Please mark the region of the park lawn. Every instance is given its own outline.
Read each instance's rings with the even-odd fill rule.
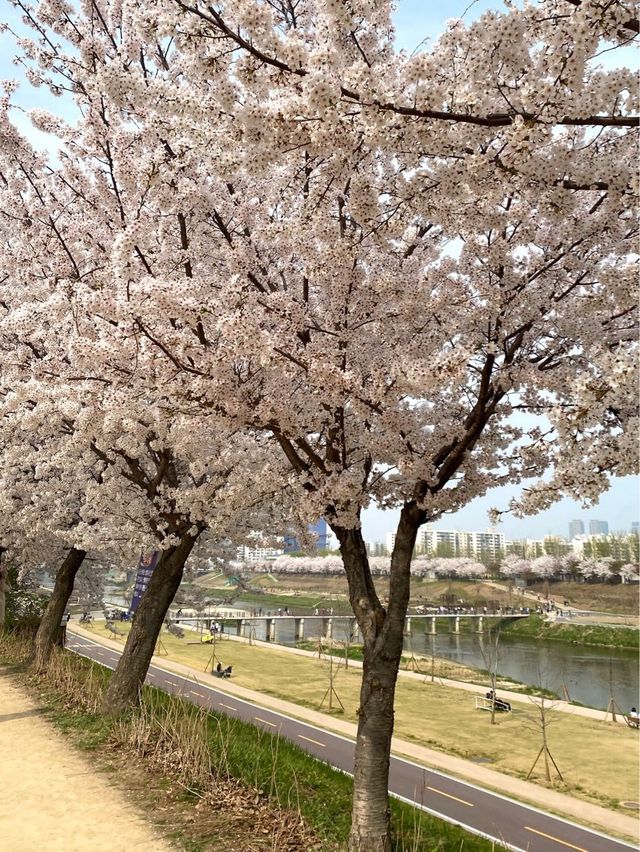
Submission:
[[[541,746],[538,708],[529,700],[515,703],[513,714],[496,714],[497,725],[490,725],[490,714],[475,710],[473,694],[427,679],[421,680],[400,678],[397,686],[395,734],[399,738],[469,759],[489,758],[491,768],[521,778],[526,776]],[[553,784],[569,794],[615,808],[620,801],[639,801],[639,780],[638,732],[617,724],[551,711],[552,722],[548,730],[549,748],[566,782]],[[224,666],[233,665],[233,683],[307,707],[335,714],[356,724],[361,671],[352,666],[333,664],[334,688],[345,709],[343,713],[334,695],[332,712],[328,709],[329,664],[327,660],[293,654],[275,647],[269,648],[223,638],[215,643],[216,656]],[[183,640],[163,631],[162,643],[171,659],[203,672],[213,652],[210,644],[187,644],[197,641],[197,634],[187,632]],[[541,757],[530,780],[544,784],[544,768]],[[103,623],[99,622],[91,628],[100,635],[107,635]],[[129,625],[118,625],[119,630],[126,632]]]

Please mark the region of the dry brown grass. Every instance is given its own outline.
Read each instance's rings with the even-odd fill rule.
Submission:
[[[548,590],[549,596],[557,601],[568,600],[571,605],[578,608],[604,612],[627,614],[638,616],[640,612],[640,586],[631,584],[623,584],[613,585],[602,583],[562,583],[549,583]],[[546,594],[547,588],[544,583],[538,583],[531,586],[530,590],[542,595]]]

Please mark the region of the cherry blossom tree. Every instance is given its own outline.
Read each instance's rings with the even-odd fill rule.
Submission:
[[[613,574],[612,565],[613,559],[607,558],[601,560],[589,558],[582,561],[579,566],[580,572],[584,578],[592,582],[595,581],[605,582],[611,578]]]
[[[501,575],[510,579],[517,577],[521,577],[531,572],[531,561],[523,558],[516,554],[510,554],[501,561],[499,569]]]
[[[623,583],[638,582],[639,568],[637,564],[627,563],[621,567],[620,572],[620,576]]]
[[[96,359],[114,369],[111,347],[145,363],[152,349],[165,360],[135,379],[144,399],[167,398],[173,411],[196,424],[216,415],[277,447],[289,467],[287,485],[303,516],[326,518],[339,542],[351,603],[365,642],[355,765],[351,850],[390,849],[387,785],[395,690],[416,534],[421,524],[459,508],[494,485],[538,478],[513,508],[524,513],[544,508],[566,494],[593,501],[607,486],[609,475],[634,470],[637,421],[634,179],[635,79],[630,72],[597,67],[602,43],[614,50],[639,30],[631,7],[553,0],[484,15],[468,28],[456,21],[433,48],[410,57],[394,54],[389,3],[366,0],[193,5],[183,0],[147,0],[135,7],[105,0],[75,9],[58,1],[27,12],[35,28],[34,40],[22,45],[34,81],[73,92],[83,117],[73,129],[41,112],[33,118],[64,141],[64,161],[49,183],[50,235],[63,262],[46,284],[92,332],[78,335],[76,366],[95,377]],[[371,503],[400,508],[386,607],[377,592],[360,527],[361,509]],[[513,420],[518,411],[545,417],[532,427]]]
[[[552,556],[540,556],[530,562],[529,567],[529,571],[536,577],[547,580],[557,575],[560,569],[561,565],[558,559]]]

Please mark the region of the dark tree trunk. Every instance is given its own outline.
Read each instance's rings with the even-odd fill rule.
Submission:
[[[163,551],[135,614],[123,653],[113,674],[101,708],[104,713],[115,715],[138,703],[140,694],[164,619],[183,577],[184,567],[198,536],[184,535],[179,544]]]
[[[411,559],[418,529],[425,519],[423,512],[411,504],[402,510],[391,561],[389,602],[386,611],[378,598],[371,575],[364,541],[360,529],[348,529],[332,526],[338,539],[348,580],[351,605],[363,635],[364,653],[354,771],[354,790],[349,852],[389,852],[392,847],[388,790],[389,763],[394,722],[394,705],[395,689],[402,650],[404,622],[409,600]]]
[[[61,624],[69,599],[73,590],[75,579],[86,555],[86,551],[75,548],[71,548],[65,558],[57,572],[52,593],[44,613],[35,638],[35,671],[41,673],[46,670]]]
[[[3,558],[5,552],[4,548],[0,547],[0,634],[4,633],[6,614],[6,596],[9,589],[8,576],[8,567]]]

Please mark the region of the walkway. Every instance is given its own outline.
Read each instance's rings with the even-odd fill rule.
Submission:
[[[139,850],[143,852],[170,852],[174,847],[164,840],[141,818],[118,790],[110,784],[108,776],[98,772],[89,759],[70,748],[68,740],[40,716],[42,710],[21,690],[7,673],[0,668],[0,847],[5,852],[111,852],[115,849]]]

